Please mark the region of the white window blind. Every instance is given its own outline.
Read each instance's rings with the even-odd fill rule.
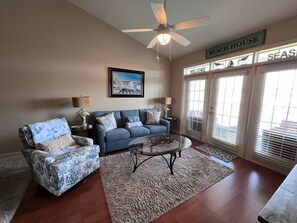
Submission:
[[[271,71],[261,74],[263,81],[256,90],[258,93],[257,97],[260,98],[258,105],[259,107],[258,112],[256,115],[256,120],[257,124],[255,130],[255,138],[253,151],[254,155],[260,156],[270,162],[286,168],[290,168],[297,162],[297,80],[297,69],[290,69],[286,70],[281,70]]]
[[[214,122],[212,130],[212,138],[234,146],[238,146],[238,135],[239,133],[238,128],[240,112],[241,97],[244,77],[243,75],[239,75],[235,76],[230,76],[217,78],[216,83],[216,89],[217,93],[216,94],[214,118]]]
[[[205,87],[205,79],[200,79],[202,80],[192,80],[188,82],[188,98],[187,105],[188,103],[187,122],[187,128],[190,130],[201,132],[202,131],[203,117],[204,107]]]

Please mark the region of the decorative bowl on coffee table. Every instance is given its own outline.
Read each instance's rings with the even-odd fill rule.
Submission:
[[[166,162],[169,168],[172,175],[173,175],[173,166],[175,161],[177,157],[177,152],[181,157],[181,150],[191,147],[191,140],[184,136],[171,134],[169,135],[152,135],[139,138],[132,141],[128,144],[134,167],[132,168],[134,173],[138,167],[143,163],[148,160],[156,156],[161,156]],[[138,163],[138,155],[148,156],[147,158]],[[165,155],[170,155],[169,160],[166,159]]]

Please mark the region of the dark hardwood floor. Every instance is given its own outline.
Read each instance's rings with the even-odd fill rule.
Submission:
[[[272,195],[284,180],[285,176],[273,171],[240,158],[238,158],[229,163],[225,163],[213,157],[209,157],[235,170],[235,172],[216,184],[185,202],[152,222],[157,223],[213,223],[233,223],[231,222],[250,223],[257,222],[257,218],[258,214]],[[104,193],[99,170],[89,176],[88,180],[58,197],[51,194],[34,182],[30,184],[26,193],[11,223],[63,223],[86,222],[91,223],[95,222],[106,223],[111,222],[107,204]],[[202,143],[193,140],[192,149]]]

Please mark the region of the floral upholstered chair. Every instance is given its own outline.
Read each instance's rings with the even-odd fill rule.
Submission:
[[[36,181],[43,187],[56,196],[60,195],[89,175],[89,174],[99,168],[99,152],[100,150],[98,145],[93,145],[93,140],[89,138],[72,135],[66,120],[67,119],[64,118],[60,119],[53,119],[48,121],[31,124],[26,125],[19,129],[19,136],[24,146],[22,152],[28,163]]]

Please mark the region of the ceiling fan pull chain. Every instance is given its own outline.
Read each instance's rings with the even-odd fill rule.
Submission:
[[[169,57],[168,58],[170,62],[172,61],[171,56],[171,47],[172,41],[170,41],[169,46]]]
[[[159,62],[159,43],[157,43],[157,53],[156,62]]]

